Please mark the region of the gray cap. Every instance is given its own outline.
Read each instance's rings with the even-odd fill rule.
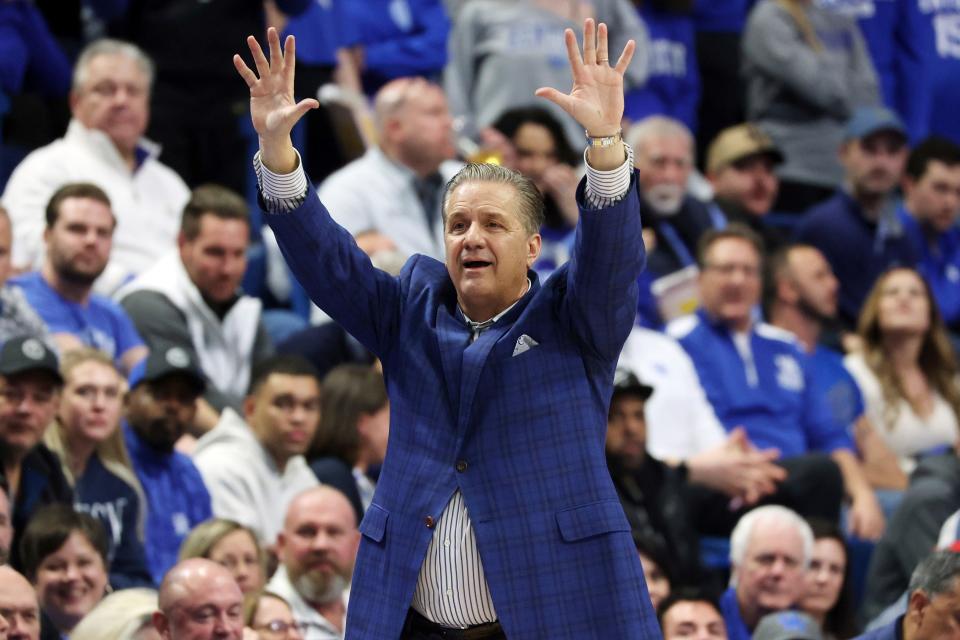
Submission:
[[[822,631],[814,620],[806,614],[794,611],[782,611],[765,615],[758,624],[753,633],[752,640],[823,640]]]

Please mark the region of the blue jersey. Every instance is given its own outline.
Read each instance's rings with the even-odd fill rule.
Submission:
[[[829,453],[839,449],[853,449],[854,445],[846,424],[838,423],[819,396],[822,388],[814,379],[815,371],[809,357],[802,352],[793,333],[762,323],[754,323],[738,344],[737,339],[725,325],[712,320],[702,310],[668,324],[668,332],[677,339],[691,357],[709,401],[727,432],[743,425],[752,443],[759,448],[777,448],[784,459],[815,451]]]
[[[311,65],[335,67],[337,61],[336,52],[338,48],[355,42],[356,38],[351,29],[351,25],[343,15],[344,0],[335,0],[334,2],[314,1],[306,11],[289,19],[284,30],[284,36],[293,35],[296,39],[296,54],[298,61]]]
[[[648,77],[644,86],[628,91],[625,96],[625,116],[634,121],[656,114],[668,116],[681,121],[695,134],[697,127],[696,117],[700,95],[699,72],[696,59],[694,22],[691,16],[657,10],[646,5],[638,11],[648,30],[650,41],[648,48]]]
[[[103,296],[92,294],[86,306],[67,300],[54,291],[39,272],[31,272],[11,279],[11,284],[21,288],[28,302],[42,318],[51,334],[68,333],[79,339],[84,345],[98,349],[118,361],[129,349],[145,345],[133,323],[125,311],[118,304]]]
[[[929,71],[927,77],[931,104],[930,117],[930,133],[944,135],[960,145],[960,119],[956,116],[960,108],[960,22],[960,0],[919,0],[920,11],[929,22],[933,33],[926,41],[930,43],[930,52]]]
[[[953,329],[960,327],[960,229],[953,227],[946,232],[929,236],[921,224],[901,205],[898,214],[905,231],[912,244],[917,260],[916,266],[930,287],[944,321]]]
[[[134,468],[147,499],[147,517],[145,531],[145,545],[148,567],[154,581],[159,584],[167,570],[177,562],[180,546],[193,527],[212,517],[211,498],[199,472],[188,457],[178,452],[159,452],[142,441],[129,425],[124,424],[125,440]]]
[[[865,413],[865,405],[861,390],[852,376],[843,364],[843,354],[822,345],[818,345],[813,353],[809,355],[816,390],[815,397],[823,404],[824,408],[837,425],[846,425],[852,436],[852,428],[856,420]]]

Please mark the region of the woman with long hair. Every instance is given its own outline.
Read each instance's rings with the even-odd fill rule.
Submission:
[[[108,537],[111,566],[110,582],[115,589],[154,585],[147,568],[143,546],[144,495],[131,464],[119,426],[126,389],[126,381],[110,357],[94,349],[84,348],[64,354],[60,365],[64,386],[56,419],[44,433],[44,443],[59,458],[64,474],[73,485],[75,506],[78,510],[89,513],[103,524]]]
[[[858,383],[863,393],[868,424],[857,427],[857,440],[865,459],[868,476],[886,488],[902,489],[919,456],[953,446],[960,436],[960,394],[957,365],[949,338],[930,288],[918,272],[910,268],[898,267],[885,272],[876,282],[862,309],[858,324],[858,332],[862,345],[861,351],[847,356],[845,364]],[[900,469],[877,463],[870,454],[869,440],[876,435],[896,457]]]
[[[828,640],[846,640],[858,634],[855,622],[854,601],[850,581],[850,566],[848,550],[843,534],[836,524],[824,520],[810,519],[809,523],[814,535],[814,546],[811,561],[806,571],[804,596],[799,603],[799,608],[810,616],[820,625],[824,638]]]
[[[206,558],[224,566],[232,573],[245,597],[258,592],[263,589],[266,580],[267,564],[266,554],[258,542],[256,535],[251,529],[232,520],[214,518],[197,525],[183,542],[179,554],[180,561],[190,558]]]

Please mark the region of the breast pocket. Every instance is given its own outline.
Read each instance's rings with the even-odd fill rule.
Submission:
[[[372,502],[367,509],[358,529],[361,534],[375,542],[381,542],[385,535],[386,528],[389,512],[376,504]]]
[[[567,542],[573,542],[600,535],[613,532],[629,532],[630,528],[619,501],[613,500],[607,500],[583,505],[563,510],[556,513],[556,519],[562,539]]]

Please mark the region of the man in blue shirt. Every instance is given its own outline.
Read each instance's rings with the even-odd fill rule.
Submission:
[[[60,349],[66,351],[85,345],[106,352],[127,372],[147,355],[147,349],[130,319],[120,306],[107,298],[93,293],[93,285],[105,268],[109,259],[116,222],[108,197],[99,187],[88,183],[72,183],[57,189],[47,205],[45,233],[46,255],[41,270],[13,278],[10,283],[21,288],[31,306],[39,313]]]
[[[930,286],[944,321],[955,334],[960,330],[960,231],[955,224],[960,213],[960,147],[945,138],[931,137],[919,144],[909,155],[903,183],[904,200],[897,212],[917,257],[917,267]]]
[[[797,239],[817,247],[827,259],[840,283],[839,318],[848,327],[854,327],[862,304],[878,275],[890,266],[913,263],[912,251],[897,217],[893,195],[901,178],[908,151],[906,131],[898,116],[891,111],[881,107],[865,107],[857,110],[847,125],[840,155],[845,171],[844,185],[833,197],[809,210],[797,227]]]
[[[760,300],[761,287],[762,243],[757,235],[742,225],[734,224],[725,229],[707,232],[702,239],[698,254],[701,307],[696,314],[675,320],[668,329],[691,356],[709,400],[727,432],[741,425],[756,448],[778,448],[791,476],[804,473],[808,465],[823,466],[824,460],[814,453],[828,454],[843,475],[843,486],[850,500],[850,532],[868,539],[877,539],[883,531],[884,520],[876,499],[853,452],[854,446],[845,424],[836,422],[816,396],[819,388],[809,358],[802,352],[794,334],[755,320],[755,309]],[[840,504],[829,505],[825,494],[822,515],[836,519]],[[817,474],[811,474],[810,482],[817,481]],[[837,510],[830,514],[826,511],[831,507]]]
[[[149,569],[155,582],[159,584],[167,570],[176,563],[181,543],[193,527],[212,516],[210,496],[197,469],[188,457],[174,450],[174,446],[192,422],[196,411],[196,401],[205,388],[205,381],[188,351],[180,347],[171,347],[154,352],[134,369],[129,378],[130,389],[125,418],[124,435],[134,469],[146,495],[147,511],[145,547]]]

